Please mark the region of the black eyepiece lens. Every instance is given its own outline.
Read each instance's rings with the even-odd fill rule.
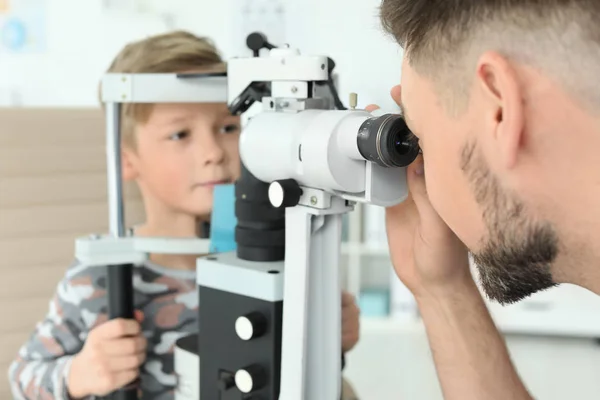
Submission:
[[[410,151],[411,145],[406,138],[401,135],[400,133],[396,133],[394,140],[394,148],[396,153],[400,155],[405,155],[409,153]]]
[[[357,144],[361,154],[366,160],[374,162],[383,167],[403,167],[407,166],[415,160],[419,153],[419,148],[414,136],[407,126],[402,116],[394,114],[387,114],[380,117],[371,118],[364,122],[359,131]]]

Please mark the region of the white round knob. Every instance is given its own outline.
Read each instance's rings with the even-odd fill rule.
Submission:
[[[254,364],[238,370],[235,374],[234,378],[236,386],[242,393],[249,393],[254,391],[259,390],[265,386],[267,382],[267,376],[264,370],[259,364]]]
[[[269,185],[268,195],[271,203],[274,207],[278,208],[282,206],[284,201],[285,195],[283,187],[280,182],[275,181]]]
[[[266,332],[268,323],[264,315],[258,312],[254,312],[238,317],[235,322],[235,329],[236,333],[240,339],[247,341],[260,336]]]
[[[293,207],[298,204],[302,195],[302,190],[296,181],[292,179],[285,180],[273,181],[269,186],[268,193],[269,199],[271,203],[275,208],[286,207]]]
[[[243,369],[236,372],[235,377],[235,382],[238,389],[243,393],[250,393],[254,387],[254,383],[252,375],[246,370]]]
[[[246,341],[251,339],[254,331],[252,323],[248,318],[244,316],[245,317],[240,317],[236,320],[235,327],[236,332],[239,338]]]

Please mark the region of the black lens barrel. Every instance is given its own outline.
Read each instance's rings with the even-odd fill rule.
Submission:
[[[401,115],[393,114],[386,114],[381,116],[368,119],[361,126],[358,133],[357,140],[358,149],[361,155],[367,160],[387,168],[407,166],[415,160],[419,153],[419,148],[418,144]]]
[[[237,257],[243,260],[261,262],[283,261],[285,257],[285,208],[276,208],[271,205],[268,195],[269,184],[259,180],[250,173],[242,163],[240,176],[235,185],[235,211],[237,222],[235,233],[235,239],[237,246]]]

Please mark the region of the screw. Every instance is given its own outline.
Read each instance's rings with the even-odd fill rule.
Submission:
[[[291,89],[292,93],[297,93],[298,89],[296,86],[293,86]]]
[[[318,200],[316,196],[312,196],[310,200],[311,204],[312,205],[316,205],[318,202]]]
[[[122,96],[122,99],[126,99],[127,97],[124,93]]]
[[[127,78],[126,77],[122,77],[122,81],[125,82],[126,82]]]

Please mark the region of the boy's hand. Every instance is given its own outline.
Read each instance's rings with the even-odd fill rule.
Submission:
[[[133,382],[139,376],[139,367],[146,359],[146,340],[143,336],[140,325],[136,320],[115,319],[107,322],[90,331],[89,335],[81,352],[74,357],[67,381],[68,392],[73,399],[78,399],[93,395],[98,396],[104,396]]]
[[[354,298],[350,293],[342,292],[342,349],[344,353],[350,351],[357,343],[359,339],[359,318],[360,312],[355,302]]]

